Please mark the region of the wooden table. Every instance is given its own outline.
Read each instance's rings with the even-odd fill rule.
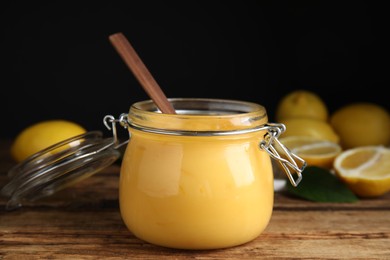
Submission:
[[[69,188],[63,190],[50,197],[35,202],[26,203],[22,208],[12,211],[5,211],[6,197],[0,197],[0,259],[127,259],[141,258],[146,259],[164,258],[183,259],[230,259],[279,258],[298,259],[306,258],[337,259],[390,259],[390,194],[374,199],[367,199],[351,204],[315,203],[286,196],[282,193],[276,193],[273,215],[267,228],[257,239],[246,244],[232,248],[218,250],[196,251],[177,250],[155,246],[139,240],[128,231],[121,219],[118,204],[118,185],[119,165],[115,164],[95,175]],[[1,188],[7,181],[6,171],[14,164],[9,155],[10,141],[0,141],[0,184]]]

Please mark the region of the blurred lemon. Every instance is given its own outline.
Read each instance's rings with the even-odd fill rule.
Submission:
[[[339,143],[339,137],[333,129],[330,124],[324,121],[315,119],[305,118],[287,118],[289,119],[284,119],[279,122],[282,123],[286,126],[286,132],[282,133],[281,137],[294,136],[310,136],[322,140],[327,140],[335,143]]]
[[[340,137],[340,143],[344,149],[352,148],[361,146],[378,145],[388,145],[390,141],[390,115],[384,108],[376,104],[370,103],[353,103],[343,107],[333,113],[330,118],[330,123],[334,130]]]
[[[291,92],[282,98],[278,104],[276,111],[275,117],[276,121],[280,121],[286,118],[297,118],[295,117],[311,118],[325,121],[328,120],[328,110],[326,105],[322,99],[315,93],[310,91],[304,90],[296,90]]]
[[[341,153],[342,150],[340,145],[334,142],[319,139],[314,137],[308,136],[287,136],[289,137],[279,138],[280,142],[288,148],[292,152],[300,157],[305,160],[308,166],[316,166],[331,169],[333,166],[333,162],[337,156]]]
[[[63,120],[49,120],[36,123],[26,128],[19,133],[16,137],[14,141],[11,146],[11,156],[18,162],[20,162],[39,151],[59,142],[74,136],[85,133],[86,131],[83,127],[78,124],[74,122]]]
[[[334,168],[336,175],[340,177],[355,194],[361,197],[375,197],[380,196],[390,191],[390,149],[383,146],[365,146],[348,149],[344,151],[335,158],[334,163]]]

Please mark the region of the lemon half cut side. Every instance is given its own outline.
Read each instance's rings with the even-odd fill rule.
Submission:
[[[288,136],[286,137],[280,138],[280,141],[292,152],[297,155],[304,159],[309,166],[316,166],[331,169],[336,156],[340,154],[342,150],[340,145],[338,143],[326,140],[319,139],[311,136]]]
[[[346,150],[336,157],[334,161],[334,168],[335,172],[348,186],[355,194],[361,197],[375,197],[383,195],[390,191],[390,148],[383,146],[363,146],[361,147],[353,148]]]

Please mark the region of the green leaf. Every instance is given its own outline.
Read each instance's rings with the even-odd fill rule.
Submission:
[[[298,186],[294,187],[287,181],[286,189],[288,193],[299,197],[308,200],[316,202],[329,202],[346,203],[355,202],[359,200],[354,193],[340,180],[333,174],[328,170],[323,168],[312,166],[308,166],[310,167],[306,167],[302,173],[302,179]]]

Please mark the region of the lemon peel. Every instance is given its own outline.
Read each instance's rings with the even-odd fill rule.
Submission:
[[[75,136],[86,132],[86,129],[80,125],[74,122],[66,120],[59,119],[57,120],[51,120],[41,121],[33,124],[27,127],[20,132],[15,138],[11,146],[11,156],[15,161],[20,162],[24,160],[28,157],[54,144]]]
[[[308,118],[290,118],[279,121],[286,126],[286,131],[282,135],[282,137],[293,136],[309,136],[314,137],[319,139],[331,141],[335,143],[339,143],[340,139],[339,137],[330,124],[321,120],[314,119]]]
[[[343,148],[346,149],[363,146],[378,145],[386,145],[390,144],[390,113],[383,107],[374,103],[362,102],[357,103],[352,103],[344,106],[335,111],[330,117],[329,122],[332,127],[340,138],[340,142]]]
[[[295,118],[299,117],[316,119],[324,121],[327,121],[329,114],[328,109],[325,103],[319,95],[314,92],[302,89],[298,89],[300,90],[295,90],[285,95],[279,102],[277,106],[276,111],[275,117],[277,121],[280,121],[287,118]]]

